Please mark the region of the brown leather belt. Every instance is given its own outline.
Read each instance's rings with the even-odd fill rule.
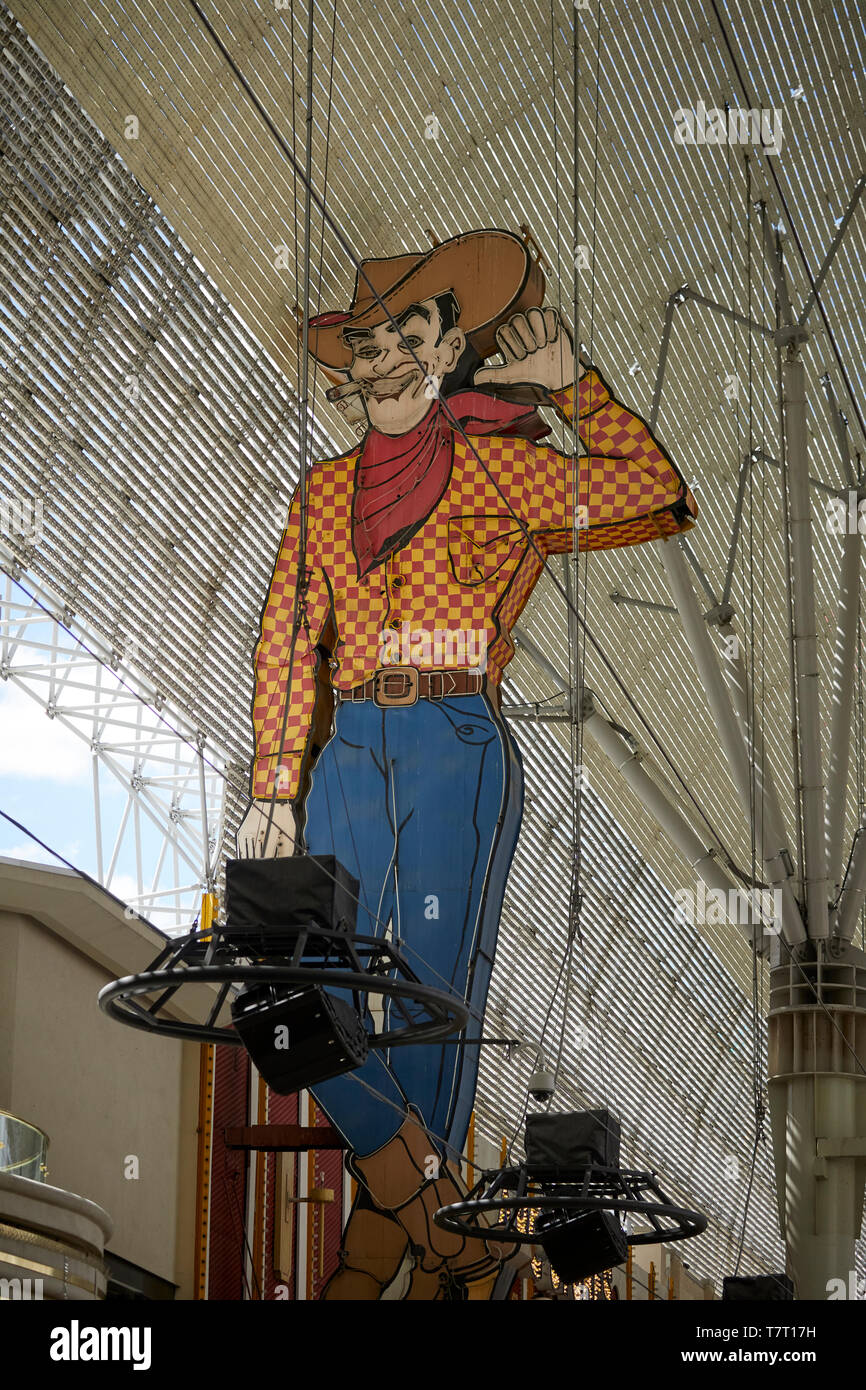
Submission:
[[[358,703],[371,700],[380,708],[412,706],[420,699],[439,700],[451,697],[488,693],[498,706],[493,687],[485,687],[485,677],[482,671],[469,669],[424,671],[412,666],[383,668],[362,685],[350,691],[335,690],[338,703]]]

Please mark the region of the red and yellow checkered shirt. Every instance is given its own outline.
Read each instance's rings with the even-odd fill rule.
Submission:
[[[355,468],[360,450],[316,464],[308,475],[308,506],[306,626],[299,629],[291,674],[289,664],[295,609],[299,540],[299,505],[295,494],[271,583],[255,655],[256,686],[253,715],[256,743],[251,792],[257,800],[271,796],[276,773],[279,798],[296,797],[317,691],[315,647],[329,622],[336,633],[330,683],[345,693],[365,683],[382,665],[383,634],[443,630],[484,635],[463,649],[477,652],[486,641],[487,681],[497,684],[514,650],[509,633],[536,584],[546,555],[570,550],[575,509],[570,456],[520,437],[475,436],[470,445],[455,431],[451,479],[439,503],[411,540],[360,580],[352,545],[352,508]],[[589,453],[577,461],[579,548],[604,549],[646,542],[688,528],[697,512],[694,499],[642,420],[613,398],[596,371],[590,369],[579,383],[579,434]],[[422,670],[468,666],[454,643],[450,655],[432,664],[411,658]],[[550,396],[565,419],[573,420],[573,386]]]

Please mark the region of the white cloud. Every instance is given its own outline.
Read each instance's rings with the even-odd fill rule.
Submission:
[[[126,902],[137,896],[138,891],[136,879],[131,874],[116,873],[108,887],[109,891],[116,897]]]
[[[0,775],[30,779],[37,778],[66,783],[79,783],[89,779],[91,772],[91,754],[86,744],[57,720],[49,719],[43,708],[30,696],[16,686],[7,686],[0,696]]]
[[[55,864],[59,862],[56,858],[34,842],[24,842],[7,847],[0,846],[0,857],[21,860],[34,863],[46,863]]]

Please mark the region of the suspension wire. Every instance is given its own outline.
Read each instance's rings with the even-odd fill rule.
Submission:
[[[338,0],[333,0],[328,83],[326,103],[325,152],[322,188],[323,208],[327,208],[331,126],[335,53],[335,44]],[[319,268],[316,295],[316,313],[321,312],[324,260],[325,220],[323,215],[321,223],[321,233],[319,247]],[[314,420],[316,407],[319,364],[318,359],[314,359],[313,364],[312,407]]]
[[[753,662],[751,684],[753,699],[758,701],[757,724],[759,728],[761,768],[761,805],[760,809],[762,832],[765,824],[769,760],[769,752],[766,734],[767,726],[766,668],[767,630],[767,523],[766,470],[762,470],[760,477],[760,592],[757,605],[760,627],[760,681],[756,679],[754,671],[756,620],[752,618],[752,638]],[[748,313],[752,313],[752,257],[750,228],[753,211],[751,185],[751,165],[746,157],[746,196],[745,219],[748,250]],[[762,369],[767,345],[763,340],[760,345],[761,369],[761,429],[762,441],[765,436],[766,374]],[[749,365],[750,381],[749,404],[749,432],[751,449],[753,436],[752,337],[749,333]],[[759,973],[759,1010],[761,1019],[766,1015],[766,970]],[[759,233],[762,252],[762,292],[764,288],[766,273],[766,245],[763,236]],[[763,1082],[761,1082],[761,1120],[762,1142],[764,1138],[763,1128],[766,1112],[763,1100]]]
[[[858,421],[863,439],[866,440],[866,426],[846,371],[843,365],[839,349],[827,317],[821,297],[810,268],[776,170],[775,157],[764,147],[763,153],[790,230],[815,303],[819,310],[827,336],[848,396]],[[710,0],[725,46],[749,108],[753,108],[757,105],[751,98],[742,74],[716,0]]]
[[[570,458],[564,456],[564,463],[570,465],[573,509],[571,568],[566,556],[565,574],[568,623],[569,681],[568,689],[570,765],[569,785],[572,815],[572,859],[570,870],[566,943],[543,1022],[538,1052],[540,1058],[564,976],[565,986],[554,1073],[557,1079],[561,1070],[572,989],[575,940],[584,945],[579,923],[583,897],[581,885],[582,821],[584,782],[583,767],[583,726],[578,706],[584,690],[588,565],[585,559],[581,570],[579,538],[581,453],[577,411],[581,360],[579,259],[580,193],[579,145],[580,75],[577,11],[575,6],[572,32],[573,104],[573,250],[574,254],[573,313],[574,348],[573,387],[575,413],[571,423],[572,445]],[[594,151],[590,268],[594,267],[597,238],[597,205],[601,16],[599,3],[596,15],[596,49]],[[558,151],[557,91],[553,8],[551,4],[551,56],[554,103],[554,167],[556,175]],[[606,1049],[604,1030],[596,1015],[592,1020],[599,1036],[599,1050],[604,1055],[601,1069],[603,1102],[608,1109],[606,1080],[612,1073]],[[589,355],[592,362],[594,340],[595,276],[591,269]],[[585,979],[589,1013],[595,1016],[596,1007],[589,982],[588,963],[582,954],[577,957]],[[528,1096],[506,1147],[506,1162],[527,1109]],[[590,416],[586,453],[591,456],[593,420]],[[559,245],[559,220],[557,191],[557,249]]]
[[[749,1168],[749,1173],[744,1205],[738,1249],[734,1272],[734,1277],[738,1276],[744,1246],[748,1215],[756,1170],[756,1163],[759,1144],[763,1136],[761,1132],[756,1128],[751,1158]]]
[[[560,324],[563,323],[562,304],[561,227],[559,177],[559,154],[558,85],[556,61],[556,29],[554,0],[549,0],[551,87],[553,111],[552,146],[552,162],[555,197],[555,234],[557,289],[557,302]],[[570,972],[571,934],[574,862],[570,866],[571,881],[569,892],[566,946],[550,997],[540,1036],[538,1059],[544,1064],[543,1050],[547,1031],[564,972]],[[578,409],[577,380],[578,376],[579,328],[576,315],[577,297],[575,292],[573,318],[574,352],[573,381],[575,414]],[[572,855],[574,851],[574,764],[572,756],[569,772],[569,779],[572,827]],[[568,614],[569,673],[571,677],[571,639],[572,617]],[[573,720],[573,689],[569,684],[568,705]],[[566,561],[565,577],[568,594],[573,592],[569,579],[569,572]],[[561,1056],[561,1047],[554,1068],[554,1076],[558,1073]],[[577,209],[578,190],[575,183],[574,204]],[[575,15],[573,30],[576,42],[577,20]],[[572,530],[573,545],[578,538]],[[572,448],[575,433],[572,425]],[[528,1104],[528,1098],[524,1105],[524,1115]],[[563,1032],[566,1017],[563,1013]]]
[[[864,653],[862,587],[862,581],[858,586],[858,617],[857,621],[858,637],[858,671],[857,722],[858,734],[857,779],[858,831],[866,834],[866,749],[863,744],[866,739],[866,721],[864,721]],[[861,947],[866,950],[866,903],[861,912]]]
[[[309,619],[307,609],[307,591],[310,577],[307,570],[309,459],[313,421],[309,406],[310,374],[309,351],[309,321],[311,258],[313,95],[313,69],[315,26],[315,0],[309,0],[306,82],[306,136],[305,149],[302,289],[299,297],[302,307],[302,325],[298,429],[299,435],[299,537],[292,634],[286,681],[286,693],[280,741],[279,765],[282,765],[291,703],[290,694],[296,646],[301,627],[310,640]],[[269,803],[268,818],[262,846],[262,857],[266,856],[269,837],[272,831],[280,778],[275,774]],[[297,275],[298,249],[296,216],[295,221],[295,262]],[[294,45],[294,12],[292,7],[292,45]],[[292,104],[294,117],[294,70]],[[293,164],[298,167],[293,151]]]
[[[787,612],[788,677],[790,690],[792,771],[797,840],[797,884],[801,906],[805,901],[803,818],[800,794],[801,779],[797,707],[797,693],[793,601],[793,587],[787,447],[782,405],[784,393],[783,385],[781,348],[777,337],[775,349],[778,439],[783,520],[783,546],[785,565]],[[781,307],[776,279],[774,275],[774,303],[776,335],[781,326]],[[780,273],[784,273],[781,257],[781,243],[777,234],[775,251]]]
[[[569,892],[568,927],[564,1000],[555,1072],[558,1076],[563,1055],[573,977],[572,968],[576,940],[584,946],[580,925],[583,901],[582,880],[582,839],[585,780],[583,766],[583,723],[580,707],[584,693],[586,662],[585,640],[581,641],[583,629],[571,620],[568,624],[570,686],[569,690],[570,776],[573,856]],[[588,609],[588,556],[581,562],[580,544],[581,470],[580,437],[575,414],[572,429],[571,475],[573,504],[572,531],[571,592],[585,623]],[[590,259],[590,322],[588,338],[588,357],[593,361],[595,337],[596,279],[595,271],[597,247],[600,86],[601,8],[599,0],[596,13],[595,111],[593,145],[592,217]],[[577,10],[575,6],[572,43],[574,103],[573,177],[574,181],[574,243],[577,251],[580,222],[579,118],[580,80]],[[579,400],[580,356],[580,283],[577,264],[579,257],[575,253],[573,310],[575,326],[574,399]],[[601,1069],[603,1099],[607,1108],[606,1078],[613,1073],[607,1062],[604,1031],[595,1019],[604,1064]],[[579,957],[591,1013],[594,1009],[594,998],[589,987],[588,964],[583,953]],[[590,416],[587,431],[587,456],[591,456],[595,418]]]
[[[583,977],[589,1016],[598,1037],[598,1047],[601,1063],[601,1094],[605,1110],[610,1110],[609,1094],[615,1070],[610,1061],[605,1028],[598,1015],[580,923],[584,897],[582,886],[582,833],[586,784],[584,774],[584,724],[576,701],[582,702],[585,689],[589,567],[588,555],[584,558],[581,571],[580,549],[576,540],[580,532],[580,436],[575,422],[573,427],[572,482],[574,505],[573,532],[575,539],[573,550],[574,592],[578,606],[578,623],[569,623],[570,670],[574,670],[571,698],[572,719],[570,724],[572,777],[577,768],[577,784],[572,786],[572,800],[574,808],[574,861],[569,910],[569,935],[563,1020],[556,1065],[558,1075],[562,1057],[572,981],[572,963],[576,938],[580,948],[577,957]],[[592,221],[590,256],[590,322],[588,338],[588,355],[590,363],[594,360],[595,332],[600,106],[601,0],[597,0],[596,27],[592,184],[591,197]],[[577,242],[579,221],[579,56],[576,8],[573,35],[574,101],[574,234]],[[575,349],[575,397],[577,401],[580,356],[578,267],[575,263],[574,277]],[[590,416],[587,432],[587,457],[591,457],[594,416]]]
[[[73,864],[51,846],[45,842],[24,824],[19,821],[0,808],[0,814],[7,822],[26,835],[44,850],[85,881],[114,897],[116,901],[123,902],[112,891],[85,871]]]
[[[553,105],[552,155],[555,204],[557,287],[558,306],[561,324],[562,320],[561,225],[559,190],[559,152],[558,89],[555,44],[556,29],[553,0],[549,7],[550,27],[551,88]],[[563,953],[543,1021],[536,1060],[544,1062],[543,1049],[552,1013],[564,974],[569,965],[571,934],[571,898],[572,888],[570,884],[569,895],[567,943]],[[579,348],[579,326],[577,318],[577,296],[575,287],[573,317],[573,348],[575,360],[573,375],[575,381],[574,410],[579,409],[576,385]],[[572,762],[570,769],[570,780],[572,811],[572,847],[574,844],[573,804],[574,792],[574,767]],[[578,91],[575,87],[574,97],[575,107],[574,125],[576,139]],[[568,611],[569,653],[571,653],[571,638],[572,612]],[[517,1127],[521,1125],[529,1104],[527,1095]],[[573,45],[577,40],[577,20],[576,13],[573,22]],[[573,702],[573,691],[570,684],[567,698],[570,710]],[[575,214],[578,200],[578,187],[575,181],[574,192]],[[506,1161],[513,1142],[513,1135],[507,1147]],[[558,1071],[559,1058],[553,1072]],[[576,243],[576,221],[574,239]],[[573,863],[570,867],[573,876]],[[570,596],[570,585],[567,591]]]
[[[377,1099],[390,1107],[406,1121],[416,1126],[424,1134],[439,1143],[448,1154],[455,1159],[458,1164],[465,1163],[479,1173],[488,1171],[466,1156],[443,1136],[430,1129],[423,1120],[410,1110],[406,1110],[396,1102],[358,1075],[356,1071],[348,1074],[350,1078]]]
[[[748,482],[748,560],[743,556],[743,606],[747,614],[748,660],[742,664],[748,672],[748,696],[746,704],[746,735],[749,754],[750,828],[751,872],[754,880],[757,874],[758,846],[758,815],[764,823],[764,776],[761,782],[761,805],[757,804],[758,743],[757,692],[755,669],[757,634],[755,588],[755,517],[754,512],[755,470],[750,467]],[[751,1034],[754,1137],[735,1273],[739,1271],[759,1147],[765,1140],[762,1070],[761,1023],[763,1016],[761,989],[763,973],[759,971],[757,944],[753,939],[751,955]],[[748,319],[752,314],[751,220],[750,216],[751,170],[749,159],[745,156],[745,270]],[[754,448],[753,394],[754,390],[752,333],[746,332],[748,377],[747,414],[748,452],[751,459]],[[732,156],[728,152],[728,199],[731,236],[731,308],[736,308],[736,292],[734,242],[734,204],[732,184]],[[742,458],[739,410],[739,396],[737,392],[735,457]],[[737,361],[738,325],[732,320],[735,366]]]
[[[298,218],[298,189],[296,91],[295,75],[296,71],[295,40],[295,0],[290,0],[289,18],[290,32],[291,98],[292,180],[293,215],[293,245],[295,280],[296,286],[298,281],[298,248],[300,244]],[[295,382],[300,383],[301,370],[300,359],[300,335],[294,340],[295,370]]]

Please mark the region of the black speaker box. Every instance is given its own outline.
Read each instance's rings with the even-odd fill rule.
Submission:
[[[579,1170],[591,1166],[615,1167],[619,1165],[620,1141],[620,1123],[607,1110],[558,1113],[543,1112],[527,1115],[525,1134],[526,1168],[531,1174],[539,1170]]]
[[[542,1248],[553,1269],[564,1283],[575,1283],[622,1263],[627,1257],[628,1246],[626,1237],[616,1216],[606,1211],[594,1211],[571,1215],[566,1210],[560,1211],[544,1212],[537,1218],[535,1228]]]
[[[732,1301],[793,1301],[794,1296],[793,1283],[789,1277],[782,1273],[762,1276],[740,1277],[727,1277],[723,1279],[723,1300]]]
[[[232,1015],[235,1028],[252,1060],[267,1084],[279,1094],[292,1094],[301,1089],[358,1068],[368,1057],[368,1040],[361,1018],[352,1005],[316,986],[297,988],[262,984],[243,991],[232,1004]]]
[[[301,855],[283,858],[244,859],[228,860],[226,866],[226,923],[223,935],[230,942],[257,955],[290,954],[299,930],[312,926],[352,933],[355,928],[359,883],[334,856]]]

